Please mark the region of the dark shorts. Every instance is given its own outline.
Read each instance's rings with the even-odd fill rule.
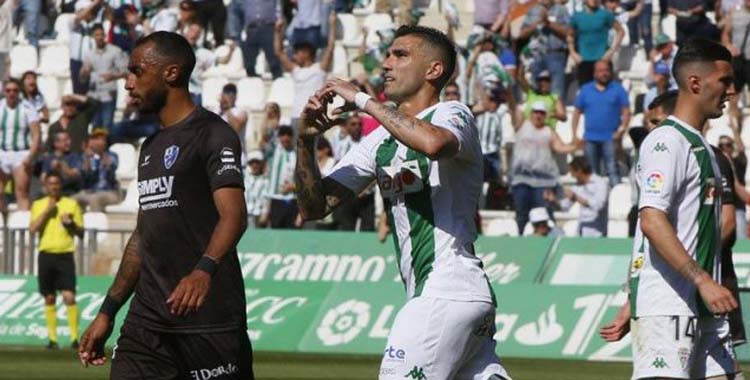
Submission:
[[[38,256],[38,279],[39,291],[43,296],[53,294],[57,291],[64,290],[75,291],[76,287],[76,281],[74,257],[72,253],[56,254],[52,254],[40,252]]]
[[[727,318],[730,326],[730,331],[733,343],[736,346],[746,343],[746,334],[743,322],[742,313],[742,305],[739,305],[739,307],[728,314]],[[737,277],[731,278],[724,277],[722,280],[722,284],[732,292],[736,300],[739,302],[739,291]]]
[[[111,380],[149,379],[220,380],[236,379],[253,380],[254,376],[252,368],[252,350],[250,341],[244,328],[229,332],[194,334],[179,334],[159,332],[132,325],[126,322],[121,329],[121,333],[112,353]]]

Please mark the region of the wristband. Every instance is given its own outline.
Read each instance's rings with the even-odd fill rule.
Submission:
[[[364,109],[367,103],[372,97],[366,93],[364,92],[358,92],[355,96],[354,101],[355,105],[361,110],[365,110]]]
[[[204,271],[205,272],[212,276],[216,272],[218,265],[213,259],[208,256],[204,255],[200,259],[195,267],[195,269]]]
[[[99,312],[103,314],[108,316],[113,321],[115,317],[122,305],[119,301],[107,295],[104,300],[100,308]]]

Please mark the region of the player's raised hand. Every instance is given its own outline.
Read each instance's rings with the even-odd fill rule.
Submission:
[[[738,305],[732,293],[726,288],[716,282],[706,275],[706,278],[697,285],[698,290],[704,302],[711,312],[715,314],[724,314],[730,312],[738,307]]]
[[[337,78],[327,80],[324,90],[327,94],[339,95],[345,100],[345,104],[342,106],[333,110],[332,114],[336,116],[340,115],[346,112],[356,110],[355,99],[356,94],[361,91],[357,86],[350,82]]]
[[[210,287],[211,276],[203,270],[197,269],[192,271],[189,275],[182,278],[178,285],[166,301],[172,314],[180,316],[184,316],[197,310],[204,303]]]
[[[83,367],[88,367],[89,364],[96,366],[102,366],[106,361],[104,347],[105,343],[111,334],[113,327],[113,323],[107,315],[99,313],[83,334],[81,338],[78,353],[79,359]]]
[[[333,101],[335,95],[324,87],[309,98],[302,112],[301,117],[302,121],[300,126],[299,137],[312,136],[316,136],[324,132],[334,126],[345,122],[342,118],[329,117],[328,110]]]
[[[607,342],[615,342],[620,340],[630,332],[630,304],[628,300],[620,309],[612,322],[604,326],[600,330],[600,337]]]

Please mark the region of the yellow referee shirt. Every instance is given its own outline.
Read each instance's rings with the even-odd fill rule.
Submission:
[[[38,250],[42,252],[56,254],[71,253],[75,251],[75,235],[70,232],[63,226],[61,216],[69,212],[75,224],[79,226],[83,226],[82,211],[78,203],[74,200],[68,197],[63,196],[57,203],[57,211],[50,216],[47,222],[42,228],[40,232],[39,245]],[[45,197],[33,202],[31,210],[31,221],[35,220],[41,215],[47,207],[49,202],[49,197]]]

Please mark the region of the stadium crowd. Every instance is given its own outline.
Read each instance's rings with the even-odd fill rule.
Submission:
[[[134,148],[159,128],[156,116],[139,114],[129,106],[121,81],[128,72],[128,55],[138,38],[160,30],[180,32],[194,48],[197,62],[189,83],[193,100],[220,115],[242,137],[248,212],[254,227],[386,231],[385,217],[378,215],[379,192],[374,184],[323,221],[301,223],[294,197],[295,127],[305,102],[330,76],[347,77],[376,99],[384,100],[381,64],[398,25],[420,23],[431,2],[420,0],[400,0],[394,9],[390,1],[373,0],[374,5],[349,0],[127,0],[0,0],[0,78],[4,79],[0,107],[0,186],[6,195],[0,199],[3,213],[12,201],[20,211],[29,209],[30,201],[41,196],[44,177],[53,171],[61,176],[63,192],[91,211],[104,211],[126,198],[117,174],[121,157],[110,146],[130,143]],[[630,187],[638,133],[649,120],[650,101],[676,86],[670,66],[680,43],[695,35],[711,37],[727,46],[735,57],[735,85],[739,91],[750,79],[750,0],[474,0],[472,26],[462,25],[456,5],[443,2],[444,28],[454,40],[459,30],[469,30],[468,38],[455,42],[461,65],[443,93],[443,99],[463,102],[473,108],[484,157],[485,194],[479,208],[513,210],[518,234],[560,234],[563,230],[553,227],[555,214],[576,207],[577,236],[608,236],[608,211],[611,192]],[[707,130],[720,130],[718,145],[734,164],[738,193],[738,237],[747,238],[745,176],[747,161],[741,137],[743,113],[736,97],[727,115]],[[338,160],[379,125],[365,113],[349,113],[341,125],[330,130],[316,147],[322,175],[331,171]],[[247,83],[290,84],[268,103]],[[348,21],[364,13],[385,16],[385,22],[358,30]],[[70,80],[54,106],[47,103],[50,78]],[[354,58],[348,60],[342,45],[356,33]],[[674,22],[674,31],[662,27],[665,17]]]

